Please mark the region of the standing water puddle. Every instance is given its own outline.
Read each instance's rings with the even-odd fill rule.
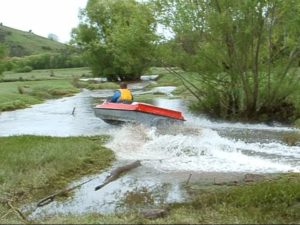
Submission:
[[[137,201],[141,199],[151,205],[182,201],[186,199],[186,194],[181,188],[181,184],[187,181],[188,177],[192,174],[191,181],[199,181],[203,183],[211,184],[216,180],[221,181],[225,179],[234,180],[241,177],[246,173],[272,173],[293,171],[300,172],[300,146],[288,146],[281,142],[280,138],[283,134],[297,130],[292,128],[259,124],[249,124],[218,122],[214,122],[203,117],[195,117],[188,112],[183,101],[176,99],[154,99],[152,104],[168,108],[183,111],[187,121],[182,125],[174,125],[162,129],[140,125],[129,125],[118,127],[109,125],[95,117],[93,110],[94,99],[107,97],[112,94],[112,90],[91,91],[85,90],[74,96],[45,102],[27,109],[18,110],[11,112],[4,112],[0,114],[0,136],[27,134],[61,136],[70,136],[108,134],[114,138],[106,145],[114,151],[118,160],[109,170],[97,175],[85,177],[71,184],[73,186],[91,178],[95,179],[75,190],[71,196],[61,201],[55,201],[35,211],[31,216],[35,217],[60,213],[78,213],[93,212],[108,213],[120,210],[130,201]],[[94,191],[95,187],[102,183],[112,169],[136,160],[141,160],[142,166],[131,171],[117,180],[110,183],[98,191]],[[74,116],[72,114],[75,106]]]

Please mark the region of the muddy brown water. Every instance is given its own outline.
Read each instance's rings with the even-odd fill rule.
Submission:
[[[29,217],[36,218],[62,213],[86,213],[91,212],[108,213],[125,210],[134,205],[141,205],[145,207],[155,207],[173,202],[186,201],[189,197],[182,187],[190,177],[189,182],[199,182],[205,185],[210,185],[216,182],[224,182],[241,180],[246,173],[271,174],[291,171],[300,172],[300,146],[288,146],[282,142],[280,137],[286,133],[300,130],[278,124],[271,126],[260,124],[229,123],[225,121],[213,121],[203,116],[194,116],[187,110],[186,103],[179,99],[171,99],[167,97],[171,95],[172,87],[161,87],[153,92],[165,92],[166,98],[155,98],[151,103],[163,107],[182,111],[187,120],[182,126],[172,126],[161,129],[139,125],[128,125],[117,127],[105,123],[94,115],[93,108],[94,103],[111,95],[113,90],[90,91],[84,90],[75,96],[54,100],[50,100],[42,104],[32,106],[32,108],[0,113],[0,135],[4,136],[25,134],[63,136],[110,134],[114,138],[106,145],[115,152],[117,160],[113,166],[106,171],[79,179],[70,184],[70,187],[89,179],[94,178],[92,181],[74,190],[69,197],[56,200],[49,204],[34,211]],[[143,165],[131,171],[98,191],[94,191],[95,187],[102,183],[112,169],[139,159]],[[140,84],[133,86],[135,95],[142,94],[144,85]],[[22,208],[29,211],[34,208],[36,201]]]

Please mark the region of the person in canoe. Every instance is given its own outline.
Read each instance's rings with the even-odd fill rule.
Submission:
[[[115,91],[113,96],[108,100],[109,102],[118,103],[124,103],[131,104],[133,100],[133,96],[131,92],[127,87],[127,84],[125,82],[121,82],[120,85],[120,89],[116,90]]]

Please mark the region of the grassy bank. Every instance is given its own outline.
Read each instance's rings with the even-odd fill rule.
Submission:
[[[109,138],[105,136],[83,137],[59,137],[37,136],[12,136],[10,137],[0,137],[0,159],[1,163],[0,180],[0,187],[1,199],[8,199],[12,201],[14,205],[29,203],[35,199],[39,199],[63,187],[71,181],[84,175],[96,172],[109,166],[114,158],[113,152],[102,146]],[[9,209],[5,202],[0,205],[0,223],[13,223],[22,222],[15,214],[11,213],[8,217],[2,218]]]
[[[118,223],[127,224],[217,224],[285,224],[292,223],[297,224],[300,220],[300,174],[286,174],[271,180],[266,180],[254,183],[246,184],[239,186],[213,186],[209,187],[198,184],[194,184],[186,187],[190,194],[193,200],[189,202],[183,203],[172,204],[168,206],[169,211],[166,217],[152,220],[146,219],[138,213],[138,209],[129,213],[123,214],[102,215],[97,213],[80,215],[58,215],[39,222],[46,223],[61,223],[100,224],[114,224]]]
[[[79,92],[79,88],[74,87],[71,80],[75,77],[90,76],[90,72],[88,68],[71,68],[69,69],[38,70],[36,70],[26,73],[5,72],[3,75],[3,82],[0,83],[0,111],[6,111],[29,107],[34,104],[40,103],[47,99],[69,96]]]
[[[7,111],[29,107],[34,104],[42,103],[45,100],[61,97],[70,96],[80,91],[80,88],[95,89],[117,89],[119,85],[111,82],[99,83],[92,81],[85,82],[78,80],[83,77],[91,77],[91,71],[87,68],[69,68],[67,69],[37,70],[26,73],[5,72],[3,75],[2,82],[0,82],[0,111]]]
[[[3,77],[2,80],[7,82],[10,81],[27,81],[48,80],[59,80],[57,79],[69,80],[73,78],[74,77],[88,77],[92,76],[90,71],[88,68],[84,67],[82,68],[76,68],[56,69],[55,69],[34,70],[30,72],[22,73],[18,73],[11,71],[7,71],[3,73]]]
[[[12,82],[6,82],[0,83],[0,111],[6,111],[23,108],[29,107],[31,105],[43,102],[44,100],[54,98],[73,95],[79,91],[79,89],[75,88],[69,81],[65,80],[48,80],[46,81],[34,81]]]

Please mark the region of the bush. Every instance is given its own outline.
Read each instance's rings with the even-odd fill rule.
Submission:
[[[5,70],[5,69],[4,65],[0,64],[0,77],[2,74]]]
[[[25,94],[23,93],[25,92],[23,87],[22,86],[18,86],[18,88],[17,88],[19,93],[21,94]]]
[[[287,144],[291,146],[296,146],[298,142],[299,144],[300,142],[300,132],[292,132],[290,133],[285,134],[282,136],[282,140]]]
[[[54,77],[55,75],[53,70],[51,70],[50,73],[50,77]]]
[[[26,66],[18,68],[14,71],[18,73],[22,73],[31,72],[32,71],[32,67],[28,66]]]
[[[63,52],[61,53],[55,53],[51,54],[47,53],[45,54],[33,55],[22,57],[14,57],[6,61],[6,70],[10,70],[15,69],[13,70],[18,71],[23,70],[24,67],[28,66],[32,68],[32,70],[41,69],[47,69],[66,68],[70,68],[86,66],[87,65],[83,60],[81,56],[79,53],[67,52],[68,53]]]

